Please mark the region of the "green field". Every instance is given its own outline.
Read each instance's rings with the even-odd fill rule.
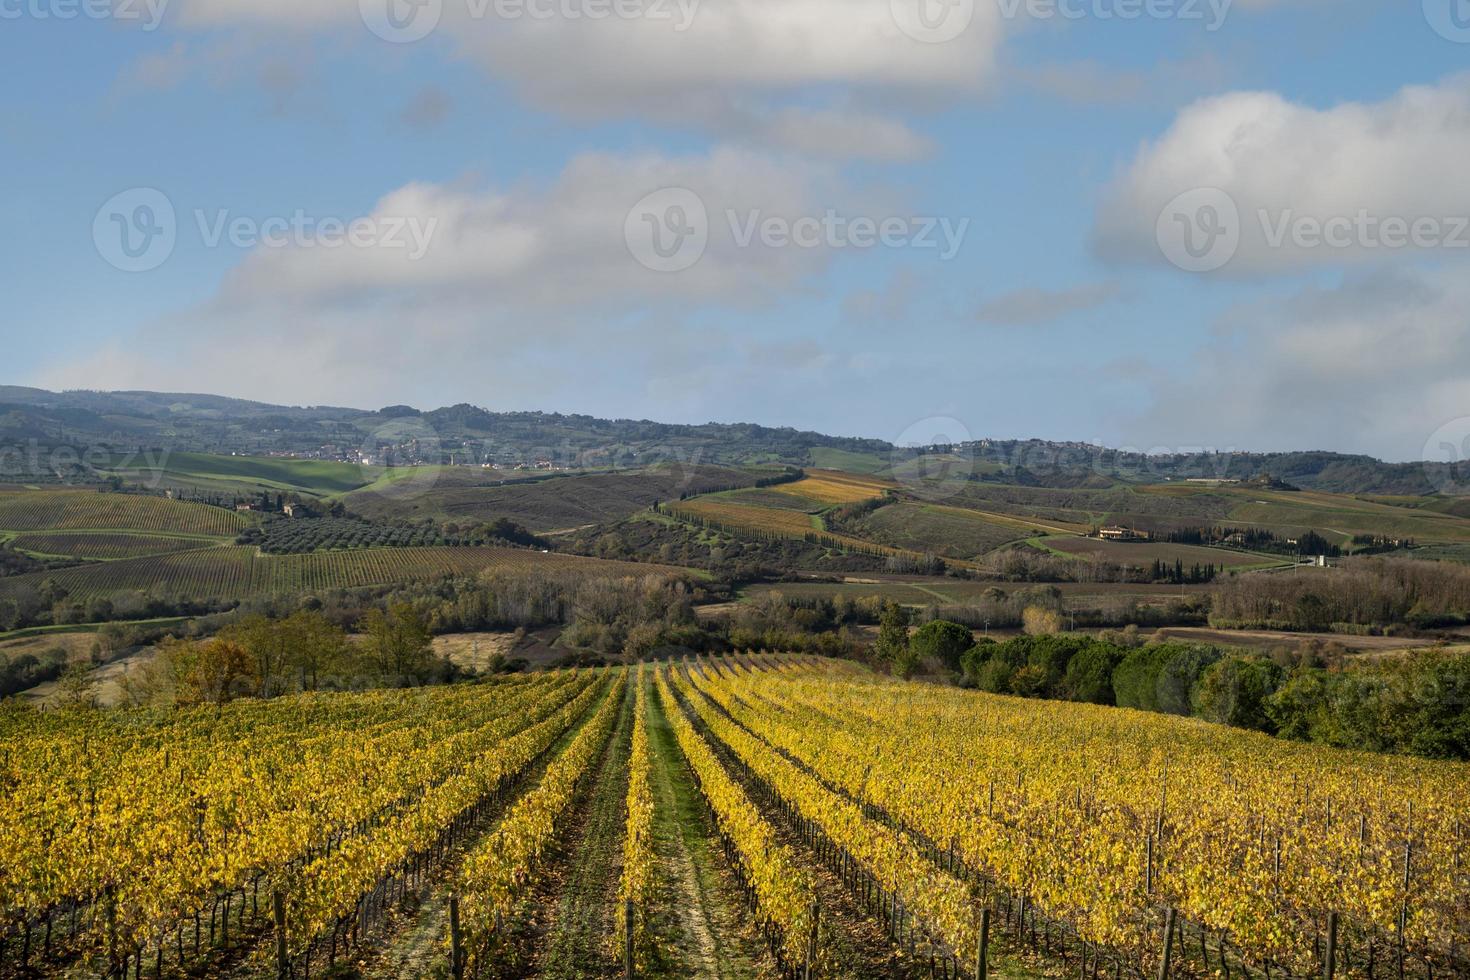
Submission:
[[[128,466],[122,457],[114,461],[115,469],[103,469],[104,475],[115,475],[127,482],[153,487],[183,489],[247,495],[262,492],[294,492],[321,497],[348,492],[380,479],[385,471],[379,467],[363,467],[355,464],[316,460],[171,452],[161,456],[162,467],[150,467],[133,458]]]
[[[891,460],[885,456],[875,453],[864,453],[828,447],[816,447],[810,450],[810,462],[815,467],[868,475],[878,474],[886,469],[890,464]]]

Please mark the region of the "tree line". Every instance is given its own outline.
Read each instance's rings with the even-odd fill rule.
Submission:
[[[981,642],[959,655],[963,684],[992,693],[1109,705],[1180,715],[1336,747],[1470,760],[1470,653],[1432,649],[1395,658],[1328,662],[1317,656],[1272,656],[1182,643],[1151,644],[1132,648],[1088,635],[1024,636],[1001,643]]]

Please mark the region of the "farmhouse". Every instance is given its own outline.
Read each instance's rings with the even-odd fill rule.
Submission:
[[[1152,539],[1152,532],[1117,526],[1098,528],[1097,537],[1103,540],[1124,541],[1143,541]]]

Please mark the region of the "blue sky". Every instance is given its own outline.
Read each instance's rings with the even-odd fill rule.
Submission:
[[[619,0],[621,16],[592,17],[612,0],[555,0],[536,17],[472,0],[428,0],[397,23],[435,28],[416,41],[381,30],[390,0],[0,0],[0,68],[11,96],[0,113],[5,213],[4,381],[38,386],[199,390],[298,404],[475,404],[687,421],[757,421],[893,439],[906,432],[1079,439],[1140,448],[1331,448],[1405,460],[1429,455],[1470,413],[1470,291],[1457,219],[1470,211],[1470,40],[1468,0],[1155,0],[1158,16],[1118,17],[1144,0],[1065,0],[1066,17],[1036,0]],[[1206,231],[1216,198],[1224,193],[1231,232],[1203,271],[1182,269],[1171,229]],[[128,269],[117,238],[155,197],[173,210],[169,249],[148,238],[141,269]],[[1434,223],[1408,247],[1391,247],[1359,222],[1332,247],[1312,238],[1313,227],[1358,216]],[[697,209],[669,269],[637,239],[690,214]],[[854,219],[895,229],[880,245],[847,233]],[[333,245],[333,225],[351,222],[362,236]],[[809,248],[788,240],[817,228]]]

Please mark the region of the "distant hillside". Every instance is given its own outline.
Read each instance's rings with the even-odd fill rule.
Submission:
[[[1026,440],[986,440],[961,446],[896,449],[889,442],[749,424],[679,424],[538,412],[492,412],[466,404],[424,411],[400,404],[375,411],[329,406],[289,407],[203,394],[77,391],[55,393],[33,388],[0,386],[0,447],[65,447],[126,452],[148,449],[217,454],[294,454],[357,465],[366,456],[373,464],[484,463],[507,469],[634,469],[661,462],[712,465],[786,464],[828,466],[901,478],[926,470],[922,457],[949,459],[949,473],[978,482],[1077,489],[1192,479],[1254,480],[1267,476],[1304,489],[1356,494],[1419,496],[1470,483],[1470,468],[1418,463],[1390,464],[1365,456],[1319,451],[1148,456],[1084,444]],[[13,448],[0,456],[0,481],[86,480],[86,468],[48,459],[46,473],[24,468]]]
[[[655,461],[695,464],[806,463],[813,449],[822,448],[857,453],[886,453],[890,447],[882,441],[828,436],[819,433],[747,424],[671,424],[642,420],[606,420],[589,416],[536,412],[495,413],[464,404],[422,412],[403,405],[376,411],[329,407],[284,407],[206,395],[83,391],[53,393],[37,389],[0,386],[0,444],[39,442],[44,445],[101,446],[123,451],[154,447],[205,453],[323,453],[323,458],[352,460],[398,446],[395,462],[493,462],[574,468],[639,467]]]

